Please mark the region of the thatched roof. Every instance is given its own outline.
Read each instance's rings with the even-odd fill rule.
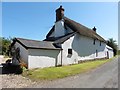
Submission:
[[[81,35],[85,36],[99,40],[105,42],[105,40],[99,35],[94,31],[93,30],[88,28],[83,25],[72,20],[66,17],[64,17],[64,21],[66,25],[74,31],[79,33]]]
[[[103,38],[94,31],[93,30],[88,28],[83,25],[72,20],[66,17],[63,18],[63,19],[65,26],[69,26],[68,27],[75,32],[79,33],[81,35],[91,38],[104,42],[107,42],[103,39],[105,38]],[[54,25],[47,35],[46,37],[49,42],[48,38],[49,39],[52,40],[48,37],[52,34],[52,31],[53,33],[55,29],[55,25]],[[65,36],[66,36],[66,35],[65,34]]]

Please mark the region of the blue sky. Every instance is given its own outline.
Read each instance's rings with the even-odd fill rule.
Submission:
[[[118,3],[116,2],[93,2],[77,2],[73,3],[67,2],[60,3],[56,2],[35,2],[37,3],[29,2],[18,2],[14,3],[10,2],[5,2],[3,3],[2,4],[2,36],[7,37],[18,37],[32,39],[39,40],[43,40],[48,32],[55,22],[55,10],[61,5],[64,7],[65,11],[65,16],[82,24],[88,27],[89,28],[93,28],[95,25],[97,29],[97,33],[107,40],[109,38],[113,38],[118,41]]]

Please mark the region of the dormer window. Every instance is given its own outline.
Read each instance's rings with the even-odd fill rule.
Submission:
[[[94,38],[93,45],[95,45],[95,40]]]

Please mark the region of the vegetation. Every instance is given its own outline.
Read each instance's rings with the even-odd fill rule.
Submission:
[[[120,55],[120,50],[118,50],[117,55]]]
[[[4,55],[8,55],[9,53],[9,47],[11,42],[9,38],[0,37],[0,54]]]
[[[117,53],[118,48],[116,42],[117,41],[112,39],[114,38],[110,38],[107,42],[107,45],[111,47],[112,49],[113,47],[114,56],[118,54]]]
[[[32,80],[36,80],[34,81],[41,80],[51,80],[59,78],[62,78],[73,75],[85,72],[97,67],[107,62],[113,60],[111,59],[107,60],[101,60],[91,61],[79,64],[72,65],[59,67],[53,67],[40,69],[36,69],[30,70],[23,72],[23,73],[22,75],[31,79]]]

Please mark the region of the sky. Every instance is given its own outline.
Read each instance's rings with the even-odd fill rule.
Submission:
[[[92,29],[95,26],[97,29],[97,33],[102,36],[105,40],[109,40],[107,39],[111,38],[115,39],[118,43],[118,3],[116,2],[73,2],[75,3],[71,2],[3,2],[2,5],[2,36],[5,37],[18,37],[30,39],[41,40],[45,39],[46,34],[48,33],[51,28],[55,23],[56,14],[55,11],[61,4],[65,10],[64,15],[69,18],[87,27]]]
[[[118,4],[118,39],[119,51],[120,49],[120,1]]]

